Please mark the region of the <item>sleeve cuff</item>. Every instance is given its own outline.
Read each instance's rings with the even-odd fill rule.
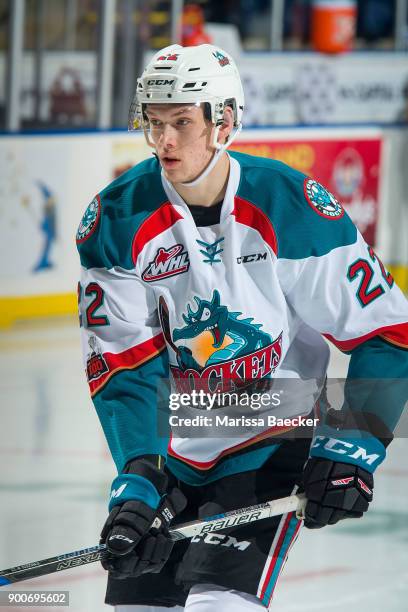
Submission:
[[[363,432],[356,430],[341,431],[327,427],[321,427],[315,434],[311,445],[310,454],[311,457],[318,457],[334,461],[353,464],[361,467],[372,474],[385,458],[386,452],[384,445],[377,439]]]
[[[111,491],[109,505],[109,512],[116,505],[122,504],[127,501],[134,500],[138,500],[143,502],[156,510],[160,502],[161,498],[155,486],[147,479],[141,476],[132,474],[121,474],[114,479],[111,486]]]

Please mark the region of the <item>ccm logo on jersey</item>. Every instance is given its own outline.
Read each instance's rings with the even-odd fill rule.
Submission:
[[[334,453],[340,455],[347,455],[350,459],[359,460],[364,463],[371,465],[379,459],[380,459],[380,455],[376,453],[368,454],[366,448],[335,438],[329,438],[322,436],[316,436],[313,444],[312,444],[311,449],[324,449],[324,451],[329,451],[329,453]]]
[[[158,249],[153,261],[151,261],[142,274],[142,279],[146,282],[151,282],[184,273],[188,271],[190,264],[187,250],[183,252],[184,246],[181,244],[177,244],[167,249],[162,247]]]
[[[191,542],[196,543],[201,542],[206,544],[215,545],[220,545],[226,547],[233,547],[241,551],[245,550],[252,544],[248,541],[239,541],[235,538],[231,536],[216,534],[208,534],[206,535],[195,535],[192,539],[191,537]]]
[[[244,255],[237,258],[237,263],[239,264],[244,263],[244,264],[248,263],[255,262],[262,260],[266,260],[267,258],[267,252],[263,253],[259,253],[247,255]]]

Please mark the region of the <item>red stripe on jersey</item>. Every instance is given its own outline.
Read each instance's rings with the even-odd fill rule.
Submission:
[[[395,325],[385,330],[381,335],[382,338],[391,343],[402,348],[408,349],[408,323],[402,323],[404,324]]]
[[[137,231],[133,239],[132,246],[132,259],[134,264],[136,264],[137,258],[145,245],[157,236],[174,225],[179,220],[183,218],[175,209],[169,201],[167,201],[145,219]]]
[[[287,515],[284,524],[277,543],[271,559],[270,563],[259,598],[262,600],[263,599],[271,577],[274,568],[275,568],[284,539],[288,530],[291,519],[294,513],[292,512]]]
[[[352,350],[364,342],[375,336],[378,336],[391,343],[404,348],[408,348],[408,323],[403,323],[394,325],[381,327],[360,337],[344,341],[338,340],[329,334],[322,334],[331,342],[342,351],[350,351]]]
[[[299,521],[298,525],[297,525],[289,543],[285,556],[285,560],[287,558],[292,547],[296,540],[299,533],[300,529],[302,526],[302,521]],[[277,577],[268,602],[268,608],[269,610],[271,600],[272,600],[277,583],[285,565],[285,561],[284,561],[281,566],[278,577]]]
[[[279,538],[269,562],[269,565],[266,576],[264,580],[259,598],[263,599],[271,577],[274,568],[276,564],[277,558],[277,552],[282,546],[282,544],[289,526],[290,520],[293,513],[289,513],[284,520],[284,524],[280,533]]]
[[[267,215],[262,210],[252,203],[238,196],[235,196],[234,201],[234,209],[231,214],[235,215],[237,222],[250,227],[258,231],[261,235],[263,239],[272,249],[276,256],[278,251],[278,245],[275,231],[271,222]]]
[[[135,369],[158,355],[164,350],[166,346],[163,334],[160,334],[142,343],[128,349],[120,353],[103,353],[103,357],[109,370],[96,380],[89,381],[89,385],[92,396],[99,392],[102,388],[110,379],[113,375],[123,370]]]

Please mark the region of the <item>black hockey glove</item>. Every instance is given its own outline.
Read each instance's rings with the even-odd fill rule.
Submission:
[[[123,505],[114,507],[110,514],[102,530],[100,542],[107,544],[107,552],[103,555],[101,562],[104,569],[109,570],[112,577],[121,579],[131,577],[135,577],[148,572],[159,573],[170,556],[174,543],[169,536],[168,528],[171,521],[186,505],[185,497],[179,489],[175,488],[170,494],[166,496],[158,509],[154,510],[142,501],[127,501]]]
[[[305,510],[305,519],[304,523],[307,528],[314,529],[333,524],[345,518],[359,518],[366,512],[373,497],[373,475],[361,467],[352,464],[342,463],[315,457],[310,457],[305,465],[303,475],[303,488],[308,501]]]
[[[166,496],[167,477],[164,472],[153,465],[150,460],[144,458],[135,460],[129,463],[122,474],[117,477],[113,484],[111,500],[111,511],[101,533],[100,543],[106,543],[107,549],[101,560],[102,566],[111,572],[113,578],[135,577],[146,572],[156,573],[160,571],[170,555],[174,542],[169,538],[168,527],[171,521],[186,505],[186,499],[180,490],[175,488]]]

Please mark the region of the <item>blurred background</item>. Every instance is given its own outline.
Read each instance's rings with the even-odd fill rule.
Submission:
[[[407,153],[408,89],[408,0],[128,0],[0,0],[0,254],[7,263],[0,271],[0,326],[6,327],[16,321],[52,315],[73,314],[76,309],[74,290],[79,265],[72,239],[84,207],[107,182],[151,153],[139,136],[126,134],[127,115],[138,77],[151,53],[175,41],[189,46],[211,41],[231,53],[238,63],[244,84],[246,103],[243,135],[233,148],[279,159],[323,182],[344,205],[370,244],[378,251],[404,290],[408,290],[408,183],[404,165]]]
[[[281,160],[323,183],[342,203],[403,290],[408,292],[408,0],[205,0],[194,2],[179,0],[0,0],[0,287],[0,453],[3,468],[0,477],[0,569],[96,544],[106,513],[108,493],[114,470],[87,388],[80,351],[76,298],[79,264],[74,237],[83,212],[96,193],[117,176],[151,154],[140,134],[126,132],[128,110],[141,69],[154,51],[176,41],[188,46],[210,41],[224,49],[236,59],[243,79],[246,101],[243,130],[233,149]],[[406,609],[408,582],[407,512],[408,442],[400,437],[391,446],[387,464],[378,471],[373,508],[362,522],[345,521],[327,531],[301,535],[308,545],[295,547],[276,598],[275,612],[346,610],[353,612],[392,612]],[[24,588],[65,588],[71,590],[71,612],[95,612],[103,609],[105,575],[96,564],[20,585]],[[344,377],[347,370],[347,357],[334,350],[329,376]]]

